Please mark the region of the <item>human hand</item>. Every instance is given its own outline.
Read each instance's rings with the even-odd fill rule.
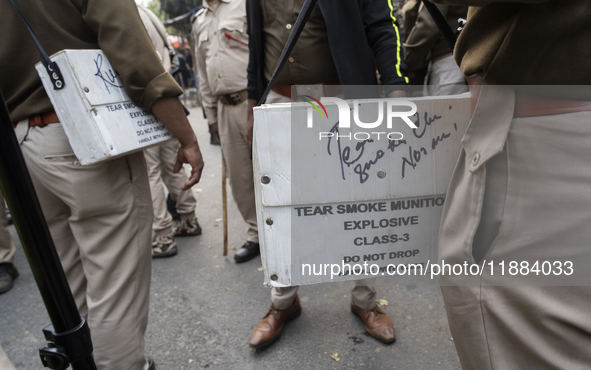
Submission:
[[[216,141],[221,145],[221,140],[219,134],[219,132],[218,123],[214,123],[209,125],[209,131]]]
[[[197,142],[195,141],[194,143],[186,146],[181,145],[178,153],[176,162],[173,168],[173,173],[177,173],[181,170],[184,163],[187,163],[191,165],[191,173],[188,180],[181,186],[181,190],[187,190],[197,183],[199,182],[204,165],[203,159]]]

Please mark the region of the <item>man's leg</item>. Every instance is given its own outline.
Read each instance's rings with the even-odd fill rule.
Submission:
[[[256,214],[254,186],[251,151],[246,138],[246,124],[247,102],[245,101],[234,106],[218,103],[218,114],[219,130],[223,155],[225,161],[233,198],[244,220],[248,224],[247,235],[247,242],[236,254],[234,259],[238,262],[244,262],[259,255],[258,232]]]
[[[179,188],[186,182],[188,177],[184,169],[176,173],[171,173],[177,157],[180,144],[177,140],[172,140],[161,145],[160,150],[160,166],[163,182],[170,193],[172,198],[176,203],[176,208],[181,218],[180,222],[174,227],[175,236],[193,236],[201,234],[201,227],[199,226],[195,212],[196,206],[196,200],[191,190],[184,191]]]
[[[0,263],[13,263],[14,257],[16,250],[12,239],[9,233],[8,228],[8,223],[3,194],[0,191]]]
[[[291,307],[295,300],[297,296],[299,286],[292,286],[294,287],[272,288],[271,293],[271,300],[274,307],[279,310],[285,310],[290,307]]]
[[[173,234],[173,221],[171,215],[167,212],[166,196],[164,191],[163,180],[164,175],[161,170],[161,157],[162,145],[166,145],[167,143],[149,148],[144,151],[154,213],[152,228],[155,234],[154,240],[152,242],[152,258],[170,257],[177,254],[177,246]]]
[[[376,304],[376,291],[374,287],[375,282],[375,278],[368,278],[354,281],[354,286],[351,291],[351,311],[363,321],[365,328],[372,336],[384,343],[390,343],[395,341],[395,333],[392,322],[388,315]]]
[[[426,80],[427,85],[423,89],[425,94],[430,96],[453,95],[464,93],[469,91],[466,80],[458,66],[454,60],[451,54],[431,63]]]
[[[355,280],[354,285],[351,290],[351,295],[353,304],[365,310],[369,310],[373,309],[376,305],[376,296],[377,294],[374,286],[375,278],[367,278],[369,279]]]
[[[8,223],[5,206],[4,199],[0,191],[0,294],[4,293],[12,289],[15,280],[19,274],[13,262],[16,249],[8,230]]]
[[[297,293],[299,287],[295,286],[293,287],[277,288],[273,288],[271,294],[272,304],[264,318],[258,323],[249,340],[249,345],[254,348],[262,348],[268,346],[278,339],[286,322],[296,318],[301,314],[301,307]]]
[[[584,196],[591,178],[587,157],[589,150],[587,143],[579,139],[590,135],[589,121],[591,113],[585,112],[548,116],[513,118],[513,94],[500,93],[481,98],[463,143],[463,151],[453,176],[444,208],[439,241],[439,258],[451,263],[494,261],[496,265],[502,261],[560,261],[567,257],[584,266],[589,264],[590,255],[588,246],[591,235],[587,226],[591,222],[589,197]],[[502,284],[499,269],[492,276],[488,268],[476,282],[445,278],[442,291],[450,326],[460,361],[464,368],[489,370],[535,368],[539,369],[554,368],[585,369],[591,361],[588,349],[591,344],[591,321],[588,314],[591,298],[591,288],[583,286],[489,286]],[[511,285],[527,285],[533,281],[518,273]],[[480,156],[480,163],[474,160],[474,150],[494,155],[490,157]],[[534,279],[549,278],[541,274]],[[588,285],[588,281],[579,281],[581,285]],[[492,118],[496,125],[489,125]]]
[[[88,322],[92,333],[95,359],[100,370],[115,369],[145,370],[148,366],[144,354],[144,335],[147,323],[151,269],[151,259],[149,246],[153,211],[151,205],[147,173],[142,152],[81,168],[75,159],[61,125],[52,124],[42,128],[31,128],[22,148],[39,195],[41,204],[72,289],[82,314],[87,311]],[[81,296],[86,280],[85,308]]]

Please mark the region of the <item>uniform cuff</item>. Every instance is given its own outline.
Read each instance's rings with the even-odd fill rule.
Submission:
[[[178,85],[172,76],[168,72],[164,72],[152,80],[145,89],[140,100],[140,106],[147,111],[151,111],[152,107],[157,100],[161,98],[176,97],[182,94],[183,92],[182,88]]]

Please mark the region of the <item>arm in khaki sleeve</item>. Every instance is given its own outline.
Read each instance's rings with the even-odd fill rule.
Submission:
[[[429,53],[436,43],[440,34],[436,24],[427,9],[421,4],[416,22],[413,28],[412,28],[404,45],[404,55],[406,64],[410,71],[414,71],[418,70],[425,65]],[[446,17],[449,7],[448,5],[437,5],[443,16]]]
[[[183,163],[188,163],[192,166],[190,178],[180,188],[185,191],[198,182],[200,179],[204,164],[197,139],[178,98],[174,97],[164,98],[158,100],[154,103],[152,111],[164,124],[174,137],[178,139],[181,145],[173,171],[174,174],[180,171]]]
[[[197,71],[197,75],[202,102],[206,117],[208,121],[210,132],[219,144],[221,141],[219,134],[217,114],[217,107],[218,97],[212,93],[207,74],[206,55],[206,50],[199,45],[199,34],[195,31],[196,26],[194,24],[193,29],[193,38],[196,42],[195,51],[195,66]]]
[[[136,4],[133,0],[121,0],[116,2],[109,0],[93,0],[86,2],[86,6],[82,12],[82,17],[90,28],[94,31],[98,38],[98,44],[108,57],[109,61],[124,82],[125,88],[131,99],[145,109],[150,111],[155,101],[164,97],[180,96],[182,90],[170,75],[165,70],[142,23]]]
[[[196,45],[195,49],[196,59],[197,75],[199,82],[199,88],[203,106],[209,125],[217,124],[217,107],[218,97],[213,94],[210,87],[207,73],[206,58],[206,50],[198,44]],[[200,35],[193,31],[193,36],[197,43]]]
[[[132,99],[143,108],[153,112],[163,123],[173,136],[177,138],[181,144],[174,170],[178,173],[183,163],[188,163],[192,166],[191,177],[182,187],[184,191],[199,181],[203,167],[203,161],[196,137],[178,100],[178,95],[182,94],[182,90],[169,73],[165,71],[140,18],[135,2],[131,0],[122,0],[115,2],[108,0],[94,0],[88,2],[83,11],[83,18],[88,25],[97,35],[99,45],[108,57],[109,61],[120,76],[124,82],[126,90]]]

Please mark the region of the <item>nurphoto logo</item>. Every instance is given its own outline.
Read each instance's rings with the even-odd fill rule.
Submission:
[[[394,119],[399,118],[412,129],[418,128],[409,117],[417,113],[417,107],[415,103],[405,100],[392,99],[386,100],[364,100],[364,103],[370,102],[377,103],[377,111],[378,115],[376,121],[372,122],[362,122],[359,116],[359,100],[353,100],[353,108],[350,107],[349,103],[342,99],[333,97],[321,97],[320,100],[308,95],[302,95],[307,103],[312,106],[308,109],[307,120],[307,128],[313,128],[313,108],[317,111],[321,118],[328,119],[328,114],[324,104],[336,104],[338,111],[338,122],[330,132],[319,132],[319,139],[328,138],[335,138],[338,140],[344,137],[350,140],[356,140],[361,141],[370,140],[374,135],[378,141],[382,135],[390,140],[403,140],[403,134],[399,132],[386,132],[382,131],[370,132],[363,131],[354,133],[340,134],[339,129],[351,129],[351,110],[353,110],[353,118],[354,122],[359,128],[366,129],[376,129],[383,123],[385,118],[387,129],[392,129]],[[410,108],[408,110],[392,109],[396,107]]]

